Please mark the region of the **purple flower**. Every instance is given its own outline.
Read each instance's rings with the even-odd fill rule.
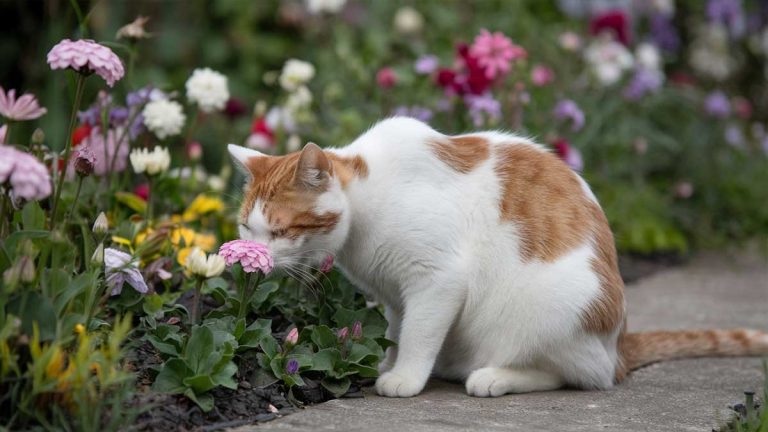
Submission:
[[[414,67],[416,73],[424,75],[429,75],[436,71],[439,66],[439,60],[437,56],[431,55],[423,55],[416,60]]]
[[[111,288],[111,295],[120,295],[123,285],[126,282],[138,292],[144,294],[148,293],[148,288],[138,268],[138,264],[131,255],[116,249],[110,248],[104,249],[104,261],[106,269],[106,278],[108,287]]]
[[[485,125],[485,113],[489,122],[494,122],[499,120],[501,116],[501,106],[500,102],[493,98],[489,92],[482,95],[476,95],[468,94],[464,97],[464,101],[469,111],[471,117],[475,126],[478,127]]]
[[[111,126],[125,126],[126,121],[128,120],[129,114],[129,109],[125,107],[118,106],[111,109],[109,113],[109,122]]]
[[[81,73],[95,73],[105,80],[108,86],[111,87],[124,76],[124,68],[118,56],[110,49],[91,40],[82,40],[72,41],[68,39],[64,39],[52,48],[47,56],[47,61],[52,70],[71,68]]]
[[[583,112],[575,102],[569,99],[565,99],[558,102],[553,112],[554,115],[557,120],[573,122],[572,123],[571,131],[575,132],[579,130],[584,126],[585,120],[585,116]]]
[[[433,112],[429,109],[425,107],[415,105],[410,107],[404,105],[398,107],[393,110],[392,115],[397,116],[411,117],[424,122],[429,122],[433,116]]]
[[[31,155],[9,146],[0,145],[0,184],[9,183],[15,197],[19,197],[28,200],[40,200],[46,198],[51,194],[51,180],[47,169],[38,159]]]
[[[624,90],[624,97],[630,100],[636,101],[648,94],[656,92],[661,86],[663,82],[663,75],[658,71],[642,68],[638,68],[629,84]]]
[[[47,112],[47,109],[39,106],[37,99],[32,94],[24,94],[17,99],[16,92],[13,88],[7,92],[0,86],[0,115],[10,120],[33,120],[39,118]]]
[[[286,365],[285,370],[286,374],[291,375],[292,375],[298,372],[299,368],[299,362],[295,359],[289,359]]]
[[[746,28],[746,22],[743,9],[742,0],[709,0],[706,7],[707,18],[711,21],[725,25],[729,30],[732,36],[737,37],[744,35]]]
[[[227,266],[231,266],[236,263],[240,263],[244,271],[248,273],[259,271],[267,275],[274,267],[273,259],[266,245],[250,240],[235,240],[223,244],[220,248],[219,253],[225,260]]]
[[[650,33],[653,40],[656,45],[665,52],[672,53],[677,52],[680,46],[680,38],[678,32],[673,23],[671,17],[668,16],[661,13],[655,13],[650,18]]]
[[[107,131],[106,140],[100,127],[94,127],[88,137],[83,140],[81,146],[87,147],[96,157],[94,168],[94,173],[99,176],[107,174],[111,169],[112,160],[116,151],[117,153],[114,164],[114,172],[120,172],[124,171],[127,165],[128,155],[130,150],[129,145],[125,140],[123,129],[110,129]],[[117,139],[124,138],[116,150],[117,146]]]
[[[84,123],[93,126],[98,126],[101,122],[101,118],[102,112],[108,108],[112,103],[113,99],[111,95],[105,91],[100,91],[95,102],[86,110],[78,112],[78,119],[80,123]]]
[[[722,119],[729,117],[731,110],[731,106],[728,97],[721,91],[716,91],[709,94],[705,99],[704,106],[706,113],[713,117]]]

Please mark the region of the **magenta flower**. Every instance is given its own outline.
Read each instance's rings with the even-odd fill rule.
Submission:
[[[490,33],[487,29],[482,29],[480,34],[475,39],[474,43],[470,49],[470,53],[477,58],[479,66],[483,68],[488,79],[494,79],[509,72],[512,61],[526,57],[527,53],[524,48],[514,44],[510,39],[500,32]]]
[[[10,120],[31,120],[39,118],[47,112],[47,109],[39,106],[37,99],[32,94],[24,94],[17,99],[16,96],[16,91],[12,89],[7,92],[0,86],[0,115]]]
[[[265,274],[269,274],[274,267],[274,263],[271,254],[266,246],[260,243],[254,241],[241,239],[228,242],[223,244],[220,248],[219,253],[225,260],[227,266],[231,266],[239,262],[246,273],[250,273],[260,271]]]
[[[138,264],[131,255],[116,249],[110,248],[105,248],[104,253],[105,272],[107,284],[111,291],[112,296],[119,295],[125,282],[126,282],[138,292],[144,294],[148,293],[148,287],[141,273],[138,268]]]
[[[320,270],[323,273],[327,273],[331,271],[333,267],[334,261],[334,256],[330,254],[326,256],[321,265]]]
[[[536,65],[532,68],[531,75],[531,80],[534,85],[540,87],[545,86],[550,83],[554,80],[554,73],[552,69],[546,66],[542,65]]]
[[[13,147],[0,145],[0,184],[9,183],[15,197],[19,197],[28,200],[40,200],[50,196],[52,188],[50,176],[45,166],[35,157],[27,153],[17,150]]]
[[[90,40],[82,40],[72,41],[68,39],[64,39],[52,48],[47,56],[47,61],[52,70],[71,68],[83,74],[95,73],[104,79],[109,87],[113,87],[116,81],[120,80],[124,75],[124,68],[118,56],[109,48]]]
[[[398,79],[397,75],[393,69],[388,67],[386,67],[379,70],[376,75],[376,79],[377,83],[381,88],[385,89],[389,89],[396,85]]]
[[[74,151],[73,156],[70,160],[75,172],[82,177],[88,176],[93,173],[96,161],[96,158],[91,149],[87,146],[81,146]]]

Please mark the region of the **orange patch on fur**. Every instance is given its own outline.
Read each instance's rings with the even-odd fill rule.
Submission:
[[[368,175],[368,168],[367,164],[361,156],[357,155],[353,157],[344,157],[328,152],[325,153],[332,163],[333,168],[333,172],[340,182],[343,188],[346,187],[349,182],[356,178],[366,178]]]
[[[458,172],[466,174],[471,171],[481,163],[489,158],[490,151],[487,140],[481,137],[475,136],[461,136],[457,137],[453,137],[429,143],[434,154],[443,162]]]

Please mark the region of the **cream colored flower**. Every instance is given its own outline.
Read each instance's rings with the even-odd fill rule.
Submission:
[[[148,102],[142,112],[145,126],[151,131],[160,139],[164,139],[170,136],[178,135],[181,131],[186,119],[182,106],[178,102],[165,99],[160,99]]]
[[[288,110],[295,112],[305,108],[309,106],[313,99],[312,93],[310,91],[307,87],[302,85],[289,95],[285,105]]]
[[[186,83],[187,98],[198,105],[203,112],[208,113],[222,110],[230,96],[228,88],[228,81],[226,76],[209,68],[196,69]]]
[[[169,168],[171,160],[169,152],[167,148],[157,146],[151,152],[144,148],[134,149],[130,154],[130,160],[135,172],[140,173],[146,172],[149,175],[155,175],[165,171]]]
[[[316,14],[324,12],[331,13],[338,13],[344,6],[347,0],[306,0],[306,3],[308,11],[313,14]]]
[[[295,59],[289,59],[285,64],[279,78],[280,85],[287,91],[295,91],[300,86],[306,83],[314,77],[315,73],[315,67],[310,63]]]
[[[640,43],[635,50],[635,55],[638,65],[648,70],[659,70],[661,66],[661,55],[657,47],[650,43]]]
[[[106,234],[109,229],[109,225],[108,220],[103,210],[98,216],[93,225],[92,230],[93,233],[100,235]]]
[[[149,17],[139,16],[132,22],[120,28],[117,33],[117,38],[120,39],[124,38],[129,39],[142,39],[151,37],[151,34],[147,33],[144,28],[145,24],[149,21]]]
[[[225,267],[225,262],[224,258],[216,254],[210,254],[206,257],[205,253],[200,248],[195,247],[188,255],[184,264],[185,269],[192,275],[208,278],[219,276],[223,271]]]
[[[634,64],[634,58],[632,54],[625,46],[609,37],[599,37],[587,47],[585,54],[585,58],[591,69],[593,74],[604,87],[615,83],[620,80],[624,72],[632,68]]]
[[[399,33],[408,35],[420,32],[422,30],[424,22],[423,16],[415,9],[409,6],[405,6],[398,9],[394,18],[394,27]]]

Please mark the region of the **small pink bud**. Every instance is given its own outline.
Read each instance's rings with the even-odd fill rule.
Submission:
[[[394,86],[397,82],[397,76],[394,70],[388,67],[386,67],[379,70],[376,75],[376,80],[379,86],[384,89],[388,89]]]
[[[291,346],[295,345],[298,341],[299,333],[297,328],[292,328],[289,332],[285,338],[284,343],[285,341],[286,346]]]
[[[360,321],[355,321],[352,327],[352,339],[354,340],[358,340],[362,338],[363,337],[363,333],[362,324]]]
[[[327,273],[331,271],[333,267],[334,262],[334,258],[333,255],[328,254],[326,257],[323,261],[321,265],[320,270],[322,273]]]
[[[202,145],[196,141],[191,141],[187,146],[187,154],[188,158],[192,161],[199,161],[202,156],[203,152]]]
[[[343,327],[337,331],[337,336],[340,342],[345,342],[347,339],[349,335],[349,328],[347,327]]]

